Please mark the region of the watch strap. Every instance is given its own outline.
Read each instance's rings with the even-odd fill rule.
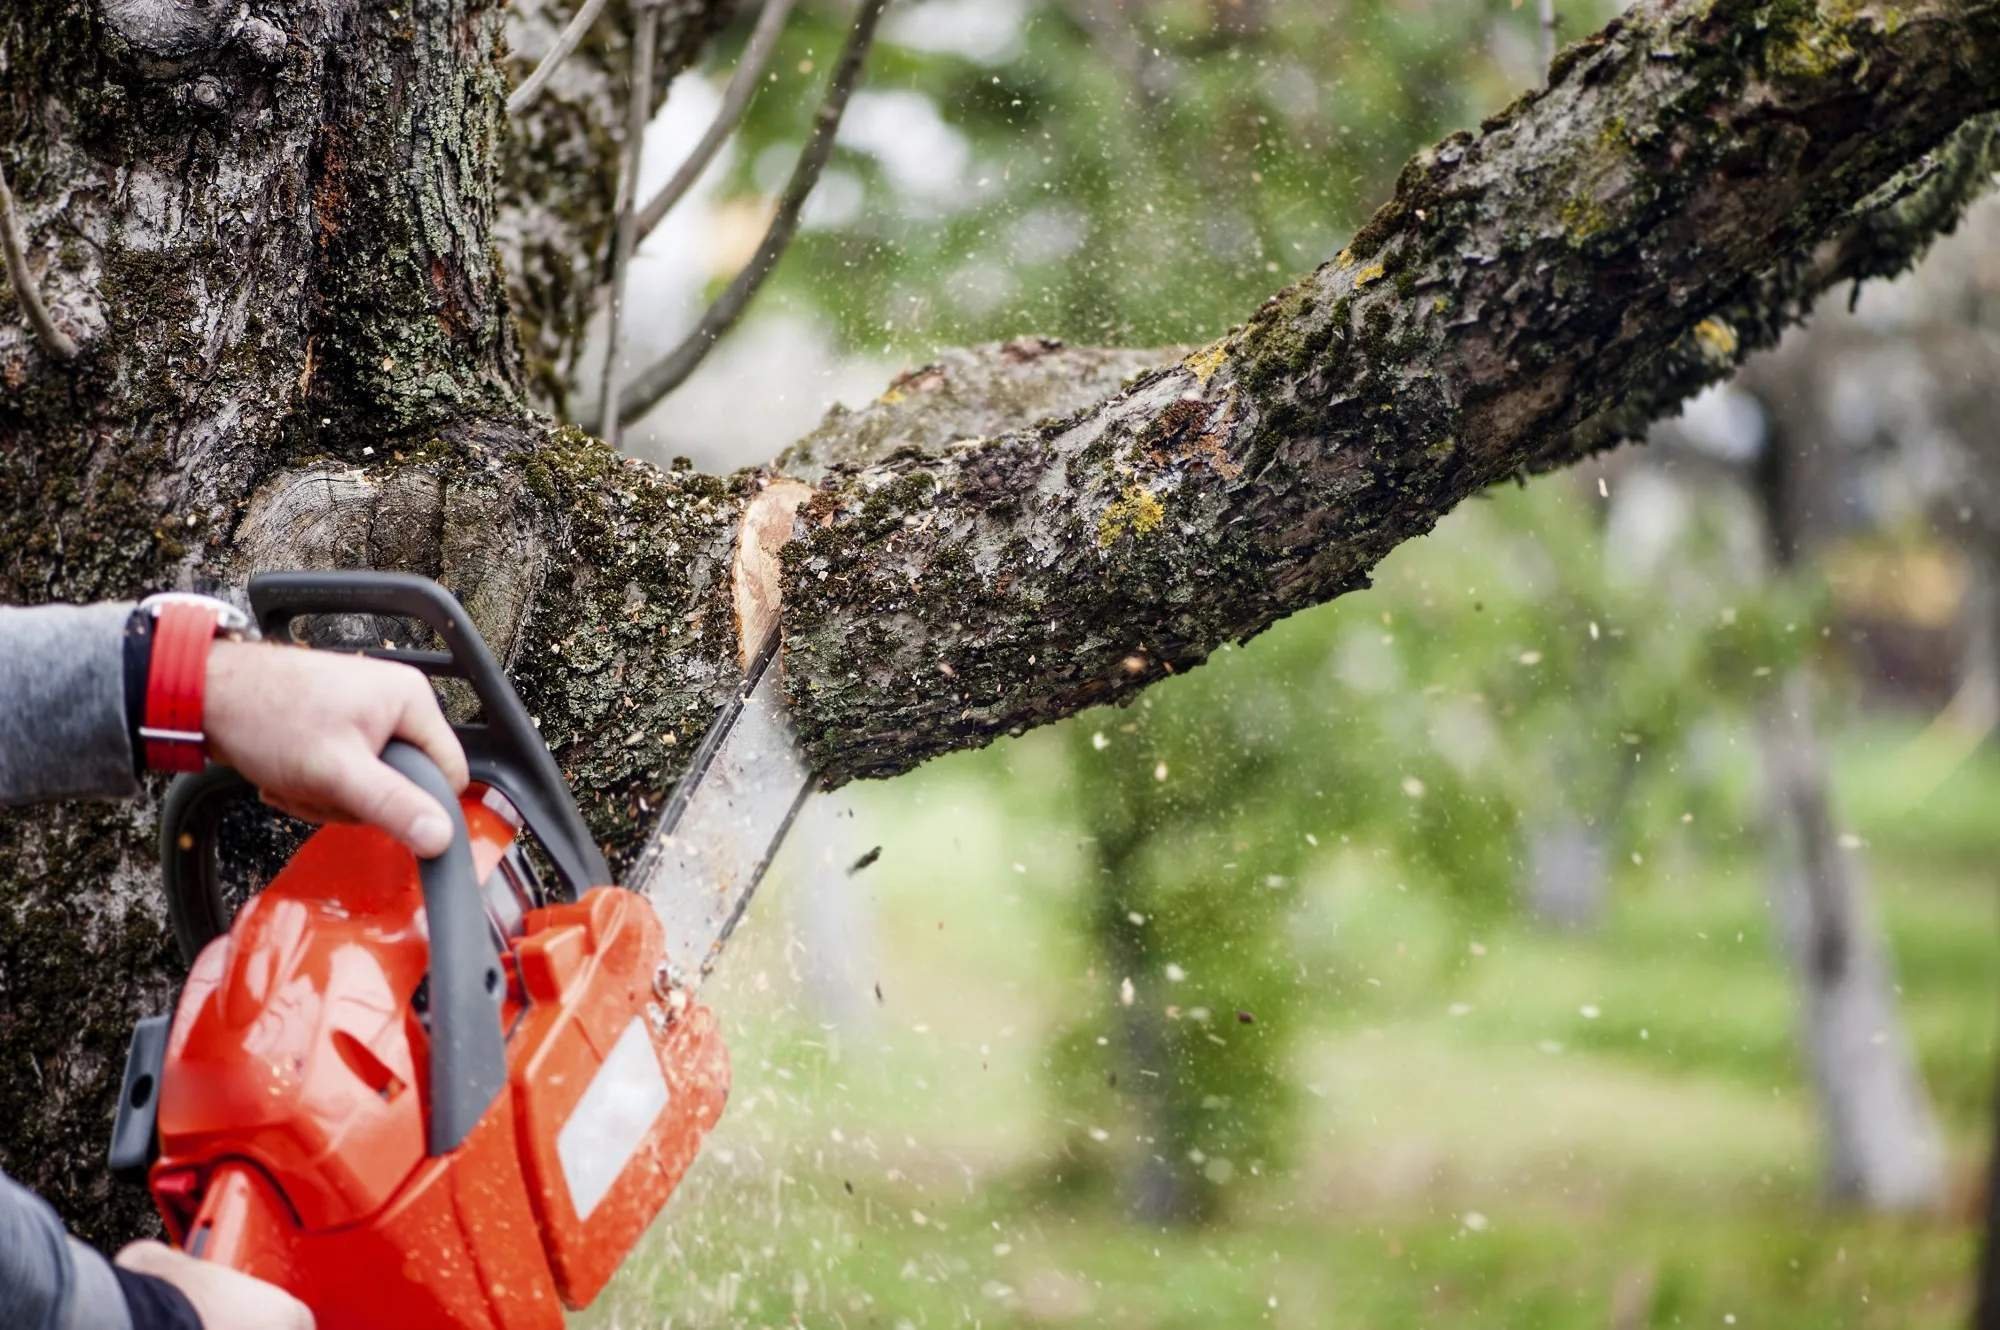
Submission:
[[[221,617],[213,607],[194,601],[173,600],[159,606],[154,616],[145,701],[139,734],[148,768],[180,772],[200,771],[206,762],[206,742],[203,725],[207,657]]]

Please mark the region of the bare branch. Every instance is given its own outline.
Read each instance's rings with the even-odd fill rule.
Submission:
[[[27,263],[12,196],[3,167],[0,167],[0,249],[4,249],[5,263],[17,298],[42,345],[52,356],[64,361],[74,360],[78,354],[77,344],[55,325]]]
[[[863,0],[804,149],[788,182],[770,226],[755,255],[705,313],[696,327],[673,351],[645,371],[620,398],[617,411],[626,418],[635,420],[688,378],[722,336],[734,325],[782,256],[794,236],[802,209],[831,155],[844,109],[865,65],[886,0]]]
[[[562,29],[555,43],[525,80],[508,97],[506,108],[510,115],[518,115],[532,104],[558,67],[576,48],[605,6],[606,0],[585,0],[568,24]]]
[[[638,213],[638,235],[642,240],[673,210],[710,164],[746,112],[772,58],[795,0],[766,0],[762,12],[710,126],[667,184]]]
[[[1538,9],[1541,62],[1545,79],[1555,57],[1557,49],[1557,17],[1554,0],[1538,0]]]
[[[616,448],[620,424],[619,399],[620,361],[624,292],[637,240],[635,207],[638,175],[642,161],[644,134],[651,115],[651,98],[659,19],[658,0],[644,0],[640,5],[629,96],[625,166],[620,175],[616,203],[617,218],[605,357],[599,407],[605,441]]]

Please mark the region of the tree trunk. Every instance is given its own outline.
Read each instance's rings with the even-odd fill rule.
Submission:
[[[1816,1092],[1826,1157],[1825,1186],[1831,1198],[1880,1210],[1914,1210],[1936,1206],[1944,1196],[1943,1142],[1902,1025],[1885,937],[1870,908],[1858,853],[1842,848],[1832,808],[1829,769],[1813,717],[1814,692],[1809,662],[1791,666],[1775,690],[1761,699],[1757,720],[1770,838],[1773,913],[1800,984],[1800,1038]],[[1752,480],[1772,564],[1779,575],[1791,575],[1827,533],[1815,528],[1813,517],[1830,506],[1819,497],[1835,490],[1829,470],[1839,464],[1827,430],[1805,432],[1771,408],[1771,425]]]
[[[1026,342],[951,356],[813,435],[784,465],[818,485],[783,561],[788,687],[813,759],[830,782],[892,772],[1134,691],[1287,614],[1363,584],[1374,561],[1482,486],[1612,445],[1770,339],[1829,285],[1904,267],[1983,179],[1991,138],[1981,117],[2000,103],[2000,14],[1989,0],[1922,0],[1899,8],[1649,0],[1559,58],[1549,86],[1417,159],[1351,246],[1213,345],[1175,363]],[[464,599],[514,673],[597,829],[615,852],[629,847],[737,670],[738,634],[727,570],[742,511],[768,478],[651,469],[530,411],[531,400],[557,401],[601,271],[619,65],[613,21],[518,124],[506,122],[503,11],[493,0],[268,0],[251,15],[211,0],[16,0],[0,14],[0,138],[33,273],[78,359],[44,352],[9,295],[0,305],[0,597],[22,602],[127,595],[153,584],[234,586],[256,568],[369,564],[438,575]],[[96,1167],[125,1022],[170,992],[144,808],[73,808],[0,822],[0,1162],[49,1192],[84,1232],[109,1240],[144,1207],[104,1186]],[[727,12],[723,0],[670,0],[663,10],[663,81]],[[515,31],[532,41],[547,7],[526,3]]]
[[[1602,918],[1609,893],[1610,848],[1603,830],[1568,810],[1560,809],[1525,831],[1525,880],[1523,892],[1530,916],[1541,926],[1560,931],[1582,931],[1595,928]]]
[[[1823,1131],[1827,1190],[1834,1199],[1883,1210],[1925,1209],[1938,1205],[1944,1193],[1943,1143],[1896,1008],[1894,979],[1879,927],[1870,915],[1856,855],[1839,847],[1826,786],[1826,763],[1812,722],[1812,689],[1806,673],[1795,669],[1761,708],[1759,727],[1772,835],[1773,909],[1800,982],[1800,1034],[1817,1097]]]

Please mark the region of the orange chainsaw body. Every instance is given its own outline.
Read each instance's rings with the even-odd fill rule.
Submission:
[[[360,826],[322,828],[199,955],[178,1002],[158,1082],[158,1157],[149,1174],[153,1196],[177,1244],[287,1288],[313,1308],[320,1330],[561,1330],[563,1309],[591,1302],[666,1202],[726,1101],[729,1063],[712,1013],[696,1004],[672,1008],[655,989],[665,947],[660,924],[646,900],[616,887],[593,887],[574,901],[529,909],[500,950],[506,990],[498,1002],[507,1060],[507,1083],[457,1149],[433,1158],[426,1150],[429,1033],[422,1006],[429,945],[417,861],[385,834]],[[473,786],[461,801],[480,882],[495,874],[518,832]]]

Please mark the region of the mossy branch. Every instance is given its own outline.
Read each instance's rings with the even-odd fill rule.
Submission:
[[[1905,265],[1987,175],[1964,155],[1989,150],[1984,116],[2000,103],[2000,9],[1988,0],[1939,0],[1899,8],[1650,0],[1558,56],[1548,86],[1409,163],[1392,198],[1341,253],[1207,349],[1145,371],[1105,401],[1019,393],[1018,349],[993,349],[959,369],[1023,411],[975,437],[932,428],[908,386],[824,429],[806,448],[822,480],[786,555],[787,667],[798,718],[816,764],[834,780],[900,771],[930,756],[1119,700],[1296,611],[1365,585],[1376,561],[1479,489],[1628,439],[1804,314],[1832,283]]]

